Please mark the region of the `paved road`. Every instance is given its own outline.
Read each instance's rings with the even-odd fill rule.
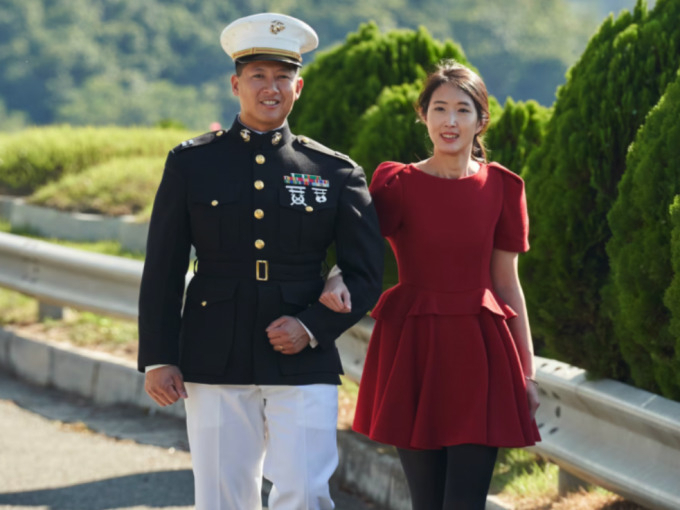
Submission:
[[[135,408],[97,406],[83,399],[48,389],[27,385],[0,371],[0,510],[111,510],[118,509],[137,510],[146,509],[185,510],[193,508],[193,480],[183,420],[158,415],[150,416]],[[333,486],[337,510],[370,510],[372,506]]]

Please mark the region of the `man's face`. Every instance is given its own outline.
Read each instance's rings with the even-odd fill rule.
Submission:
[[[247,64],[243,67],[240,76],[235,75],[231,77],[232,92],[240,99],[240,119],[246,126],[258,131],[267,131],[278,128],[282,125],[291,111],[303,88],[303,81],[294,66],[274,61],[255,61]]]

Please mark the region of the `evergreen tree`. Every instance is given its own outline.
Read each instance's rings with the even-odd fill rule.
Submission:
[[[314,62],[304,69],[305,88],[290,117],[292,131],[303,133],[342,152],[351,153],[360,128],[362,116],[370,106],[374,105],[383,89],[390,86],[413,83],[423,79],[441,58],[451,58],[467,65],[462,49],[451,41],[441,43],[434,40],[422,26],[418,31],[397,30],[382,34],[374,23],[361,25],[358,32],[350,34],[344,44],[326,52],[318,54]]]
[[[680,195],[676,195],[669,210],[672,227],[671,236],[671,258],[673,273],[673,277],[664,297],[664,303],[670,312],[671,319],[670,320],[669,330],[672,336],[675,340],[675,352],[673,364],[676,377],[680,374]]]
[[[531,156],[524,173],[532,222],[531,249],[522,264],[522,274],[532,323],[537,336],[544,338],[549,350],[547,354],[586,368],[596,375],[604,375],[625,380],[629,374],[613,334],[611,323],[602,306],[601,292],[610,275],[605,246],[611,235],[606,216],[616,196],[616,187],[624,169],[627,149],[649,110],[656,104],[680,64],[680,3],[676,0],[660,0],[649,14],[644,0],[639,0],[632,14],[625,11],[618,19],[609,18],[592,39],[580,60],[569,72],[567,83],[559,89],[553,116],[548,124],[544,143]]]
[[[664,294],[673,276],[671,260],[671,226],[669,209],[676,195],[680,194],[680,126],[680,73],[676,81],[670,85],[658,104],[650,113],[629,151],[625,170],[618,187],[618,196],[608,216],[612,236],[607,246],[611,269],[612,287],[605,295],[610,298],[617,341],[636,385],[675,398],[680,398],[680,373],[677,369],[675,350],[676,339],[669,330],[671,312],[663,303]]]
[[[414,162],[427,157],[431,150],[431,144],[425,126],[419,122],[414,106],[417,100],[422,82],[418,82],[396,85],[383,89],[374,105],[367,109],[358,122],[359,130],[349,155],[362,165],[370,176],[377,165],[384,161]]]
[[[545,127],[550,117],[550,110],[533,101],[515,103],[512,99],[508,98],[500,116],[491,115],[491,123],[484,139],[488,152],[488,160],[498,162],[515,172],[519,174],[526,163],[533,150],[540,146],[543,139]]]

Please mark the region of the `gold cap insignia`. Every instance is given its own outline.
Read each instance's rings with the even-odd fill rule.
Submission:
[[[281,22],[276,20],[272,22],[270,26],[270,32],[275,35],[282,31],[286,28],[285,25]]]

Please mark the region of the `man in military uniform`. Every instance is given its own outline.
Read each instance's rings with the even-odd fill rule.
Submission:
[[[232,91],[240,100],[240,114],[229,130],[212,132],[182,143],[169,153],[152,214],[140,297],[139,328],[139,369],[146,372],[146,390],[159,405],[168,405],[184,397],[195,478],[197,509],[246,510],[260,508],[261,475],[273,482],[268,508],[275,510],[333,509],[327,483],[337,464],[336,428],[337,412],[337,386],[342,368],[334,340],[361,317],[376,301],[381,289],[383,243],[362,169],[348,158],[303,136],[292,135],[286,120],[302,90],[301,53],[314,49],[319,42],[313,29],[299,20],[283,15],[266,13],[239,19],[223,30],[221,44],[236,63],[236,73],[231,79]],[[336,245],[337,262],[354,301],[350,314],[334,313],[318,301],[324,283],[320,273],[330,244]],[[198,259],[183,303],[185,277],[192,245]]]

